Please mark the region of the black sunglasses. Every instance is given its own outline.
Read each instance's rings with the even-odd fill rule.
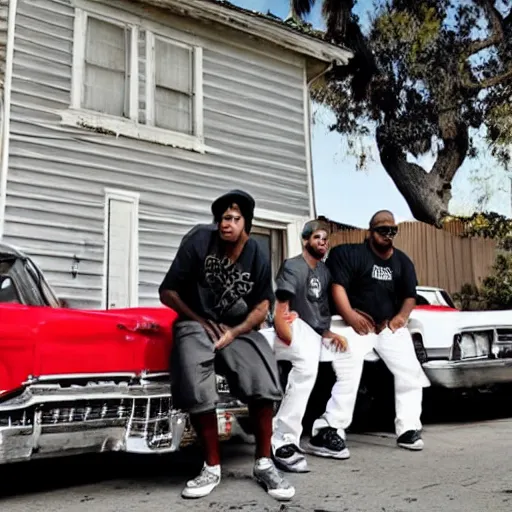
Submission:
[[[396,226],[379,226],[374,228],[371,230],[382,236],[387,237],[393,237],[397,235],[398,231],[398,227]]]

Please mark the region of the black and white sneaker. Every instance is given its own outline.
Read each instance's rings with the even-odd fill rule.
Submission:
[[[263,458],[265,459],[260,459],[255,463],[253,475],[256,480],[267,492],[270,496],[279,501],[288,501],[292,499],[295,494],[295,488],[285,479],[281,475],[276,468],[274,463],[271,459]]]
[[[323,428],[305,444],[305,451],[314,455],[339,459],[347,459],[351,456],[349,450],[346,446],[345,442],[337,432],[336,428],[328,427]]]
[[[200,473],[195,479],[188,481],[182,492],[182,498],[200,498],[209,495],[220,482],[221,479],[220,474],[220,467],[217,472],[214,468],[208,467],[205,463]]]
[[[305,457],[300,448],[293,444],[289,444],[279,447],[273,454],[273,458],[276,465],[281,470],[289,472],[304,473],[309,472],[308,464]]]
[[[416,430],[411,430],[404,433],[398,437],[397,442],[398,446],[409,450],[418,451],[422,450],[424,447],[424,443],[422,439],[420,431]]]

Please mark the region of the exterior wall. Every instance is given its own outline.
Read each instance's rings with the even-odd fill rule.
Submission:
[[[9,0],[0,0],[0,83],[2,87],[4,83],[5,67],[6,55],[7,33],[7,28],[8,22],[7,22],[9,7]]]
[[[252,42],[252,49],[229,43],[231,36],[223,30],[217,38],[211,28],[198,28],[203,42],[203,85],[205,154],[64,126],[59,113],[70,105],[72,68],[74,9],[70,0],[18,0],[13,69],[9,164],[4,231],[4,241],[18,246],[33,256],[60,297],[68,299],[72,306],[100,308],[103,295],[105,187],[140,192],[139,220],[139,304],[157,304],[157,288],[177,249],[182,236],[194,223],[210,221],[210,202],[230,188],[243,188],[255,196],[259,208],[273,212],[275,222],[285,219],[290,223],[310,215],[307,165],[305,143],[304,60],[295,55]],[[159,13],[158,22],[182,28],[175,18],[167,18]],[[80,260],[78,274],[74,279],[70,272],[74,255]]]

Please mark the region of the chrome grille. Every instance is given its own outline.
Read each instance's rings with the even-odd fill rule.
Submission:
[[[497,329],[497,339],[498,343],[511,343],[512,345],[512,329]]]
[[[493,347],[493,353],[497,359],[507,359],[512,358],[512,329],[500,328],[496,330],[496,341]]]
[[[8,413],[0,413],[0,427],[18,427],[33,426],[33,419],[34,415],[33,411],[24,409],[22,410],[9,411]]]
[[[170,396],[163,398],[136,398],[133,402],[133,412],[131,417],[129,435],[132,437],[141,437],[156,436],[170,433],[170,424],[171,402]]]
[[[165,383],[149,383],[156,386],[156,395],[111,397],[119,389],[119,396],[127,392],[126,384],[116,382],[96,382],[84,377],[81,385],[77,384],[78,378],[74,378],[74,386],[61,385],[61,379],[55,379],[59,387],[53,383],[38,383],[28,387],[22,395],[8,400],[14,408],[0,410],[0,428],[27,427],[30,431],[41,428],[39,436],[47,432],[71,432],[83,429],[112,428],[126,428],[126,441],[130,440],[136,443],[136,449],[144,451],[144,446],[151,450],[168,449],[173,446],[173,435],[178,432],[177,439],[181,439],[181,432],[185,431],[184,438],[190,437],[193,431],[186,416],[179,411],[174,410],[169,386]],[[240,403],[232,398],[227,381],[223,376],[217,376],[216,381],[222,407],[227,405],[236,406]],[[136,382],[134,394],[141,391]],[[107,397],[103,395],[102,385],[106,388]],[[62,399],[56,400],[57,395],[62,395]],[[85,396],[88,392],[94,396]],[[76,393],[76,398],[69,397]]]
[[[84,402],[74,402],[66,404],[57,404],[59,405],[47,404],[43,405],[41,409],[41,422],[42,426],[51,425],[68,424],[90,422],[105,420],[121,420],[122,424],[126,422],[131,412],[131,400],[120,399],[114,400],[92,400]]]

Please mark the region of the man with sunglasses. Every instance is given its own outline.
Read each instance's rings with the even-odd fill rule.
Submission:
[[[332,297],[336,311],[340,314],[347,327],[342,331],[348,340],[348,350],[343,354],[332,355],[324,350],[321,360],[331,360],[337,378],[324,414],[314,422],[312,436],[306,451],[322,456],[333,456],[338,452],[339,438],[345,440],[345,429],[351,424],[365,357],[372,349],[377,352],[394,376],[396,413],[395,426],[398,446],[411,450],[421,450],[424,445],[421,435],[422,388],[430,385],[416,356],[411,336],[407,327],[409,316],[416,304],[416,292],[417,280],[414,265],[407,255],[393,246],[393,240],[398,231],[393,214],[385,209],[374,214],[370,222],[369,236],[363,244],[343,244],[332,249],[326,262],[333,278]]]
[[[327,227],[319,221],[311,220],[304,225],[301,236],[303,248],[302,253],[283,262],[276,278],[276,299],[274,324],[275,328],[261,331],[274,347],[277,360],[291,362],[291,367],[284,396],[274,420],[274,430],[272,438],[273,457],[277,465],[285,471],[303,473],[309,471],[304,452],[300,447],[300,440],[302,432],[302,423],[310,395],[314,387],[317,375],[322,342],[338,351],[344,350],[346,346],[346,339],[329,331],[331,320],[329,297],[331,282],[331,276],[323,260],[328,248],[328,234]]]

